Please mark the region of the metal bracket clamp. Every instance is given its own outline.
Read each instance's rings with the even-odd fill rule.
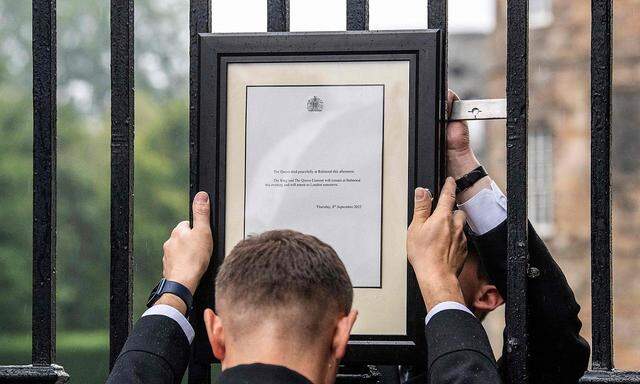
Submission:
[[[483,99],[481,100],[459,100],[453,101],[451,110],[448,121],[477,120],[491,120],[506,119],[507,115],[506,108],[506,99]]]

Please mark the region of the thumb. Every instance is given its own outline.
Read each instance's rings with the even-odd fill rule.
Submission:
[[[414,207],[413,223],[424,223],[429,217],[431,213],[432,199],[431,194],[428,189],[422,188],[416,188],[415,192]]]
[[[452,105],[454,101],[460,100],[458,95],[453,91],[449,89],[448,91],[447,98],[447,106],[446,104],[447,111],[447,115],[446,113],[447,118],[451,115],[452,111]]]
[[[193,229],[200,227],[205,228],[210,228],[210,200],[208,195],[205,191],[200,191],[195,195],[192,206],[193,218]]]

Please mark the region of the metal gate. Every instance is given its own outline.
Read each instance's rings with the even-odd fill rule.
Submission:
[[[36,383],[64,382],[68,376],[60,366],[55,365],[55,337],[56,163],[56,0],[32,0],[33,58],[33,265],[32,365],[0,367],[0,380]],[[593,341],[592,368],[580,381],[584,383],[640,383],[640,372],[622,372],[613,369],[612,316],[611,166],[612,44],[612,0],[592,0],[591,109],[591,201],[592,329]],[[134,95],[134,0],[111,0],[111,260],[110,283],[110,367],[118,355],[132,326],[132,286]],[[528,267],[527,240],[527,141],[528,105],[528,0],[507,0],[507,143],[508,224],[508,282],[506,316],[506,360],[510,383],[527,383],[527,291]],[[197,33],[211,31],[211,0],[190,0],[190,187],[190,196],[194,197],[198,155],[196,141],[198,136]],[[289,0],[268,0],[268,31],[289,31]],[[368,0],[347,0],[347,30],[368,30]],[[447,0],[426,0],[428,4],[428,27],[443,30],[446,64],[447,25]],[[208,366],[191,365],[189,382],[210,381]],[[446,65],[444,66],[442,96],[446,97]]]

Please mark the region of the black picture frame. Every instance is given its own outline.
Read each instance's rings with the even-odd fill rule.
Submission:
[[[211,350],[203,322],[203,309],[214,307],[214,277],[225,256],[226,153],[227,79],[227,65],[235,63],[297,62],[409,61],[410,70],[409,89],[409,103],[408,184],[407,197],[408,201],[407,226],[411,220],[413,208],[413,190],[420,185],[438,193],[442,181],[444,127],[441,113],[443,100],[441,38],[439,30],[409,30],[405,31],[360,31],[305,33],[275,33],[199,34],[198,99],[199,114],[196,129],[197,142],[190,144],[196,149],[190,154],[197,165],[195,178],[198,190],[204,190],[211,196],[214,249],[209,269],[203,278],[194,298],[194,312],[190,319],[196,331],[191,357],[197,365],[217,362]],[[424,320],[426,312],[413,271],[407,262],[407,335],[354,335],[350,341],[343,364],[424,364]]]

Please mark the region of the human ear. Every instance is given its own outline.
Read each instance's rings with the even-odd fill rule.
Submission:
[[[347,315],[339,319],[335,329],[335,332],[333,337],[331,354],[336,363],[336,364],[344,357],[352,328],[357,318],[358,313],[357,310],[351,310]]]
[[[213,310],[207,308],[204,312],[204,321],[209,341],[214,355],[219,361],[223,362],[226,352],[224,337],[224,330],[222,324],[221,318],[215,314]]]
[[[482,284],[476,293],[473,304],[473,308],[476,310],[487,313],[493,311],[504,303],[504,300],[500,293],[495,285],[489,284]]]

